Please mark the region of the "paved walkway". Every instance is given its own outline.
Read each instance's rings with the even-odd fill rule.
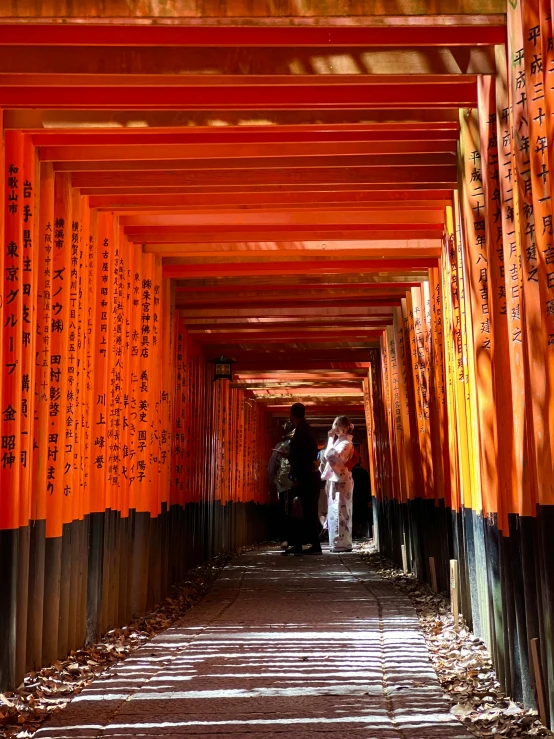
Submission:
[[[259,551],[238,557],[222,574],[209,595],[186,618],[153,640],[98,679],[36,734],[40,739],[110,737],[200,737],[204,739],[283,739],[293,737],[300,739],[459,739],[470,736],[451,714],[431,666],[414,611],[408,599],[370,571],[355,554],[284,558],[273,552]]]

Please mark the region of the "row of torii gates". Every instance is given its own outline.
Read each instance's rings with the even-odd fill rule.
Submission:
[[[359,439],[370,467],[379,547],[397,561],[405,544],[410,568],[428,580],[430,556],[436,562],[439,587],[448,591],[449,559],[458,561],[463,613],[492,651],[500,680],[511,695],[533,705],[536,685],[529,643],[537,637],[548,711],[554,716],[554,557],[549,541],[554,524],[554,261],[552,210],[554,59],[551,0],[320,0],[279,2],[175,0],[164,4],[116,0],[27,4],[6,0],[0,9],[0,105],[3,131],[0,312],[3,330],[0,352],[0,689],[16,686],[26,671],[48,663],[155,604],[189,566],[216,553],[266,538],[270,501],[264,468],[292,401],[305,401],[313,424],[323,431],[338,412],[349,414],[363,432]],[[233,379],[213,380],[213,359],[233,359]]]

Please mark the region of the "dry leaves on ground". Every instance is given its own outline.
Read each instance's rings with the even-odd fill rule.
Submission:
[[[495,673],[490,655],[485,644],[474,636],[460,617],[460,626],[456,630],[448,598],[436,593],[412,574],[405,574],[388,560],[376,552],[372,542],[361,544],[356,549],[370,568],[384,578],[392,581],[414,604],[435,671],[443,688],[451,697],[453,704],[451,711],[475,737],[502,737],[508,739],[515,739],[519,737],[550,737],[554,736],[538,719],[536,711],[526,710],[503,693]]]
[[[140,646],[184,616],[207,592],[232,555],[221,555],[190,570],[183,581],[172,588],[168,597],[157,607],[142,617],[121,628],[114,629],[108,632],[99,643],[70,652],[66,660],[57,660],[52,664],[38,671],[28,673],[17,690],[0,694],[0,737],[19,737],[23,739],[32,735],[52,713],[66,706],[70,700],[98,676],[114,664],[123,659]],[[250,549],[242,548],[241,553]]]

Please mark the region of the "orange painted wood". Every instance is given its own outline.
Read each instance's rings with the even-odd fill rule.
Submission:
[[[385,268],[391,270],[400,270],[412,267],[418,267],[422,269],[435,266],[437,259],[428,259],[420,258],[412,260],[407,259],[387,260],[386,259],[361,262],[341,260],[326,263],[316,262],[305,262],[285,265],[276,263],[258,264],[231,264],[219,263],[215,265],[199,265],[193,264],[164,266],[164,276],[168,277],[187,278],[193,277],[202,278],[225,274],[229,276],[273,274],[294,274],[298,273],[307,274],[344,274],[354,270],[365,273],[383,270]]]
[[[35,403],[36,348],[37,338],[34,326],[37,297],[38,258],[38,196],[39,192],[38,163],[35,149],[29,137],[25,136],[23,142],[23,167],[21,173],[21,182],[23,186],[21,206],[22,210],[22,242],[23,255],[22,270],[20,274],[22,294],[21,355],[21,438],[20,461],[21,468],[20,485],[20,526],[26,526],[35,507],[33,499],[35,494],[32,474],[34,435]]]
[[[84,346],[83,381],[83,434],[82,443],[83,455],[81,460],[82,470],[84,505],[84,514],[90,514],[93,504],[93,493],[91,481],[93,445],[95,440],[92,419],[94,404],[94,347],[95,335],[94,331],[97,296],[96,291],[96,274],[97,262],[96,258],[97,238],[97,213],[89,208],[88,197],[84,196],[82,203],[82,233],[83,254],[86,266],[83,302],[85,312],[83,316]]]
[[[176,150],[171,158],[136,158],[93,161],[87,160],[79,161],[67,160],[54,162],[55,171],[69,171],[77,173],[114,172],[183,172],[187,173],[203,171],[240,170],[264,169],[269,170],[279,169],[308,170],[320,167],[331,168],[342,168],[346,165],[353,168],[373,167],[380,168],[393,166],[416,167],[447,166],[454,163],[454,152],[407,153],[401,152],[378,153],[344,156],[335,151],[326,155],[304,156],[295,155],[265,156],[261,152],[259,156],[202,158],[198,155],[194,158],[178,158]],[[149,149],[153,155],[156,150],[156,146],[150,146]]]
[[[83,283],[86,267],[82,259],[82,205],[80,192],[71,190],[71,217],[67,227],[70,257],[69,292],[68,349],[68,388],[65,406],[66,435],[65,466],[70,466],[69,474],[71,475],[70,521],[83,519],[84,511],[82,469],[80,462],[83,453],[81,447],[81,434],[82,428],[81,405],[82,400],[81,373],[84,362],[84,352],[82,326],[83,304],[82,306]]]
[[[254,168],[242,171],[239,182],[233,170],[163,171],[127,171],[118,173],[102,172],[76,172],[72,180],[75,187],[86,188],[117,188],[124,191],[134,187],[154,187],[162,191],[175,186],[194,188],[204,186],[219,187],[226,186],[240,187],[260,185],[286,185],[290,182],[297,184],[322,185],[342,185],[371,184],[376,185],[399,184],[405,190],[407,185],[427,185],[429,189],[448,189],[456,179],[455,164],[428,167],[424,166],[359,167],[354,166],[347,168],[320,167],[298,171],[285,168],[281,169],[261,170]]]
[[[115,131],[111,128],[90,130],[86,128],[45,129],[30,130],[36,146],[76,146],[80,147],[99,146],[136,146],[192,144],[197,145],[231,143],[235,145],[270,143],[318,143],[416,141],[458,141],[458,121],[445,121],[438,122],[404,121],[400,123],[354,123],[312,124],[308,126],[300,124],[283,124],[276,127],[264,127],[243,125],[226,127],[201,126],[189,127],[128,128],[124,131]]]
[[[447,209],[449,274],[450,280],[449,284],[451,311],[451,322],[450,339],[456,370],[454,393],[457,425],[458,490],[459,494],[458,505],[471,509],[472,503],[471,454],[470,445],[467,391],[468,383],[467,344],[465,337],[465,284],[461,266],[461,245],[454,218],[454,209]]]
[[[94,243],[94,284],[93,306],[90,310],[94,340],[91,347],[92,405],[90,416],[91,436],[90,474],[91,512],[103,512],[106,507],[108,469],[109,441],[107,434],[109,418],[108,393],[109,368],[108,361],[110,308],[109,297],[109,284],[113,251],[113,217],[109,214],[98,214],[97,227]]]
[[[508,513],[514,513],[511,504],[510,478],[515,461],[513,454],[513,417],[522,410],[513,408],[514,371],[519,369],[511,364],[510,354],[511,330],[521,332],[517,311],[508,315],[507,281],[508,275],[506,265],[513,262],[516,267],[516,276],[519,270],[517,255],[506,257],[504,246],[504,232],[507,240],[510,229],[507,218],[508,212],[504,206],[502,189],[509,189],[504,184],[506,169],[512,166],[508,139],[506,152],[503,141],[499,141],[500,122],[497,118],[497,99],[496,80],[491,77],[481,77],[478,82],[479,104],[479,134],[486,219],[489,268],[489,301],[492,320],[493,368],[493,381],[497,430],[498,526],[504,532],[508,532]]]
[[[542,447],[546,437],[543,398],[532,391],[532,387],[546,388],[547,383],[544,350],[546,343],[546,334],[542,311],[534,235],[533,202],[531,172],[526,153],[521,150],[515,135],[512,144],[513,171],[520,173],[515,180],[513,189],[514,223],[516,237],[519,241],[522,267],[520,310],[524,314],[523,325],[525,348],[524,356],[525,368],[525,393],[530,402],[525,405],[525,432],[524,443],[528,445],[529,464],[529,494],[521,499],[520,515],[534,515],[538,483],[537,474],[539,462],[536,451]],[[520,2],[516,7],[508,6],[508,58],[512,60],[509,77],[509,91],[512,111],[511,130],[517,129],[519,136],[529,139],[529,110],[517,82],[519,72],[524,68],[524,33]]]
[[[461,114],[461,160],[463,168],[463,187],[461,200],[464,222],[464,238],[462,242],[463,263],[467,276],[466,307],[468,347],[470,362],[470,389],[476,396],[471,395],[472,429],[473,450],[480,474],[475,479],[475,490],[480,492],[473,500],[474,505],[483,507],[484,514],[498,513],[498,445],[496,415],[494,403],[493,367],[494,361],[492,291],[490,247],[487,241],[487,204],[484,191],[478,120],[477,113],[468,111]]]
[[[22,419],[21,406],[22,378],[23,287],[24,253],[23,235],[24,147],[23,134],[19,132],[6,132],[4,146],[3,176],[4,198],[4,228],[2,288],[3,327],[2,334],[2,372],[0,433],[1,439],[0,490],[13,492],[3,498],[3,503],[0,507],[0,527],[6,529],[17,529],[21,523],[20,481],[22,472],[20,463]],[[27,502],[23,496],[23,506]]]
[[[459,449],[457,437],[456,383],[458,371],[453,339],[454,333],[454,326],[451,285],[451,260],[450,253],[453,242],[450,234],[446,232],[444,247],[439,274],[441,282],[442,310],[443,314],[442,339],[444,350],[445,384],[446,416],[447,427],[446,436],[446,442],[449,464],[445,475],[446,499],[453,511],[458,512],[460,508],[460,486],[459,482],[460,470]]]
[[[181,229],[186,233],[189,229],[230,230],[235,226],[245,230],[249,227],[256,228],[271,228],[277,230],[285,227],[295,231],[299,226],[320,228],[324,225],[332,229],[337,226],[348,225],[350,229],[358,226],[394,226],[401,230],[401,226],[406,225],[414,228],[421,227],[442,226],[444,222],[444,213],[439,210],[428,210],[403,208],[401,212],[397,210],[383,210],[334,212],[315,208],[311,211],[238,213],[232,211],[227,213],[192,213],[149,215],[139,214],[121,217],[120,222],[128,233],[139,233],[143,230],[147,232],[153,225],[161,233],[170,228],[177,232]]]
[[[69,372],[69,328],[71,259],[70,254],[71,230],[71,202],[70,181],[67,175],[59,174],[54,178],[54,200],[53,219],[51,223],[53,248],[52,253],[52,276],[50,312],[50,354],[49,401],[47,489],[47,508],[46,535],[52,537],[61,536],[63,524],[71,521],[72,507],[72,465],[66,460],[67,448],[65,418],[69,388],[68,380]]]
[[[426,46],[491,45],[504,43],[506,37],[505,28],[501,25],[479,26],[391,26],[369,27],[324,25],[318,26],[295,25],[255,26],[230,25],[218,26],[128,25],[82,25],[40,24],[27,23],[20,25],[0,24],[0,43],[12,46],[20,45],[75,46],[88,45],[111,46],[180,46],[197,47],[228,46],[232,47],[255,46],[263,47],[296,46],[318,47],[333,46]]]
[[[433,463],[436,477],[435,484],[435,500],[444,499],[445,505],[449,507],[451,502],[450,453],[448,442],[448,409],[446,395],[446,364],[443,329],[444,319],[444,296],[439,269],[434,267],[430,272],[429,289],[431,334],[430,332],[431,344],[430,380],[432,390],[431,401],[431,412],[434,431]]]
[[[414,406],[410,407],[409,384],[408,376],[411,370],[409,351],[405,335],[402,307],[394,308],[393,330],[396,354],[398,365],[399,411],[401,430],[401,445],[399,451],[404,479],[404,487],[406,500],[413,499],[415,495],[415,483],[413,463],[413,445],[410,420],[410,415],[414,414]]]
[[[236,193],[232,192],[220,193],[216,199],[211,193],[169,193],[158,192],[127,194],[122,192],[115,192],[110,195],[94,195],[90,201],[92,207],[112,209],[116,207],[121,210],[126,211],[130,209],[143,211],[147,209],[190,208],[201,209],[216,207],[250,206],[271,207],[285,206],[288,208],[313,204],[327,204],[347,207],[364,204],[368,207],[396,207],[398,201],[412,206],[421,205],[421,201],[434,206],[447,200],[446,205],[451,201],[450,190],[413,190],[407,189],[374,191],[369,190],[335,191],[305,191],[301,192],[283,190],[271,192],[256,191]]]
[[[347,162],[355,163],[361,156],[373,155],[380,158],[386,155],[397,155],[451,153],[455,153],[455,142],[449,139],[426,140],[378,141],[356,142],[344,141],[307,143],[281,143],[275,142],[247,144],[233,143],[157,143],[155,137],[151,136],[142,144],[132,144],[127,136],[122,138],[120,144],[87,146],[82,143],[57,146],[45,145],[39,148],[39,157],[41,161],[80,163],[85,162],[120,162],[133,161],[138,163],[156,159],[161,163],[165,160],[177,161],[211,159],[218,160],[265,157],[277,160],[283,157],[297,157],[301,159],[317,157],[324,161],[331,157],[346,157]]]
[[[552,220],[552,182],[550,166],[553,127],[548,119],[553,112],[554,94],[545,84],[545,68],[533,63],[536,54],[545,60],[549,42],[541,35],[534,40],[531,29],[541,26],[539,4],[521,0],[525,63],[528,68],[525,79],[527,93],[528,131],[531,141],[537,142],[529,151],[534,230],[531,238],[536,250],[527,252],[528,261],[536,271],[539,286],[541,325],[540,338],[546,385],[543,393],[537,398],[542,419],[534,418],[538,433],[535,437],[535,450],[537,470],[537,503],[550,506],[554,501],[554,470],[551,453],[554,440],[551,435],[554,431],[554,400],[551,395],[554,388],[554,272],[552,265],[554,254],[552,246],[554,227]],[[532,385],[534,397],[537,397],[533,365]]]
[[[36,325],[36,367],[35,374],[36,392],[35,405],[32,477],[33,496],[31,511],[32,520],[45,520],[47,513],[47,485],[49,418],[49,402],[51,325],[51,300],[53,248],[54,176],[51,164],[46,163],[40,165],[38,217],[38,231],[36,244],[37,286]]]

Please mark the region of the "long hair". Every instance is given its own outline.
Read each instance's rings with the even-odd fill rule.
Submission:
[[[348,433],[353,427],[348,417],[344,416],[339,416],[335,418],[333,426],[337,426],[343,429],[344,433]]]

